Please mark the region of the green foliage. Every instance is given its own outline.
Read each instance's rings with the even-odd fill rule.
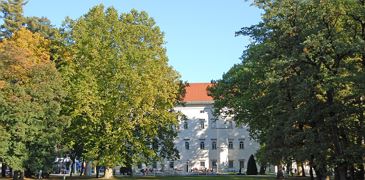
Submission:
[[[247,173],[245,174],[250,175],[257,175],[258,173],[256,162],[256,161],[253,155],[251,155],[248,161],[247,166]]]
[[[4,25],[3,23],[0,27],[1,32],[0,37],[1,39],[6,38],[10,38],[12,35],[12,33],[20,29],[23,25],[25,21],[25,19],[23,16],[23,6],[27,3],[23,0],[4,0],[0,1],[0,11],[2,14],[1,18],[4,20]]]
[[[133,156],[133,161],[147,161],[161,157],[173,158],[177,155],[173,145],[173,139],[176,135],[175,126],[177,122],[177,113],[171,111],[175,104],[180,99],[180,88],[179,74],[169,66],[164,45],[163,34],[153,20],[144,12],[133,10],[129,13],[119,15],[114,8],[105,9],[102,5],[92,8],[87,14],[76,20],[68,20],[63,30],[64,43],[71,55],[63,58],[60,68],[69,87],[68,101],[64,111],[70,114],[72,121],[71,125],[65,133],[65,138],[70,141],[69,145],[75,155],[95,162],[99,165],[110,167],[128,164],[127,160]],[[153,143],[157,144],[159,148],[153,148]]]
[[[58,32],[58,30],[52,26],[50,21],[44,17],[41,18],[37,17],[25,17],[23,14],[23,6],[28,2],[23,0],[0,0],[0,6],[1,18],[4,22],[0,27],[0,39],[10,38],[14,32],[19,30],[22,28],[26,28],[32,32],[36,32],[40,34],[44,37],[48,39],[54,39]]]
[[[1,128],[0,129],[1,138],[5,140],[0,152],[0,158],[14,170],[22,170],[26,169],[35,172],[41,169],[46,170],[51,166],[55,155],[55,145],[59,143],[61,131],[66,124],[65,119],[59,114],[61,109],[61,101],[64,95],[62,79],[55,66],[50,60],[49,51],[49,41],[38,35],[24,29],[21,29],[13,34],[12,38],[3,40],[0,44],[0,111],[1,116],[0,121]],[[3,128],[6,132],[2,133]]]
[[[331,168],[335,168],[337,178],[343,177],[346,167],[352,166],[359,167],[358,171],[363,171],[363,159],[365,151],[362,141],[364,137],[364,97],[365,91],[363,83],[365,63],[365,19],[364,15],[365,6],[363,1],[300,1],[294,0],[272,1],[261,0],[254,3],[264,10],[263,20],[260,24],[239,30],[236,35],[248,35],[253,39],[253,43],[249,46],[242,57],[242,63],[233,66],[210,90],[215,100],[216,113],[220,113],[221,109],[228,109],[226,113],[235,115],[236,122],[249,125],[252,136],[262,144],[258,158],[263,163],[267,162],[278,164],[295,160],[299,162],[310,161],[315,169],[318,176],[325,175]]]

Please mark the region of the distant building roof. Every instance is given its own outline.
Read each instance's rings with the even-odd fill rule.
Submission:
[[[210,96],[208,96],[208,93],[207,88],[211,86],[213,84],[209,83],[189,83],[189,86],[186,87],[186,93],[184,98],[184,102],[213,102],[213,98]]]

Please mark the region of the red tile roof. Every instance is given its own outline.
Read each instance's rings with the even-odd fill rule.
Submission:
[[[186,87],[186,93],[184,98],[184,102],[201,101],[213,101],[213,98],[210,96],[208,96],[207,86],[208,87],[212,85],[211,83],[189,83],[189,86]]]

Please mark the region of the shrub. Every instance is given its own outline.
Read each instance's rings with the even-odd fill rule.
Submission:
[[[258,174],[257,165],[256,167],[256,162],[253,155],[251,155],[248,161],[247,168],[247,175],[256,175]]]

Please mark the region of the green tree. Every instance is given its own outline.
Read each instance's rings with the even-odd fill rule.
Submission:
[[[1,0],[0,3],[0,10],[2,14],[1,18],[4,20],[4,25],[3,23],[0,27],[1,31],[0,37],[1,39],[6,38],[10,38],[12,35],[12,33],[20,29],[25,23],[25,19],[23,15],[23,6],[27,3],[23,0],[10,0],[4,1],[6,0]]]
[[[67,125],[67,121],[59,114],[61,109],[61,100],[64,95],[63,88],[63,82],[60,75],[56,69],[54,63],[50,61],[49,48],[50,42],[38,34],[29,31],[22,28],[14,33],[12,38],[3,40],[0,44],[0,95],[2,103],[0,105],[1,125],[9,135],[4,137],[9,137],[8,146],[6,153],[1,154],[0,158],[18,174],[22,174],[25,168],[29,174],[42,170],[47,173],[53,162],[56,144],[59,143],[61,133],[64,126]]]
[[[232,67],[228,73],[224,74],[222,79],[215,82],[215,86],[211,90],[217,110],[228,108],[227,113],[233,114],[237,122],[250,125],[251,135],[261,143],[260,157],[274,164],[280,165],[295,161],[299,164],[307,161],[316,172],[318,179],[334,170],[336,179],[344,179],[348,169],[353,179],[357,174],[363,177],[363,168],[364,147],[361,141],[365,138],[363,133],[364,113],[364,83],[360,79],[364,77],[364,32],[365,27],[363,14],[365,7],[363,1],[300,1],[294,0],[272,1],[261,0],[254,3],[264,10],[263,20],[260,24],[239,30],[236,35],[249,35],[254,41],[245,52],[241,63]]]
[[[93,8],[85,15],[75,21],[70,20],[63,29],[66,45],[71,53],[70,58],[65,58],[61,70],[69,86],[68,109],[64,110],[72,116],[72,123],[65,135],[70,141],[70,147],[86,160],[91,160],[97,165],[106,167],[106,177],[110,176],[111,168],[117,165],[128,165],[127,159],[132,159],[134,163],[140,161],[149,161],[160,157],[172,158],[177,156],[172,145],[172,141],[176,134],[175,129],[178,114],[171,110],[179,99],[181,94],[179,76],[169,65],[164,46],[163,34],[153,20],[144,12],[133,10],[129,13],[118,15],[117,11],[113,8],[106,9],[101,5]],[[154,141],[159,147],[155,148]]]

